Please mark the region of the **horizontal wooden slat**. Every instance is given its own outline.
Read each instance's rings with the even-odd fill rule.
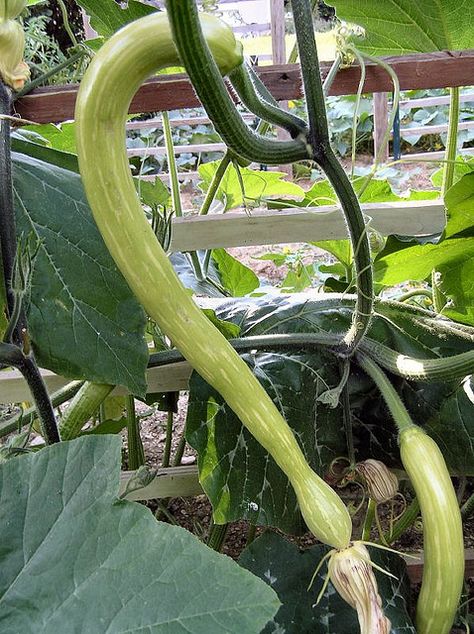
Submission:
[[[400,108],[419,108],[435,106],[449,104],[450,100],[450,95],[444,95],[446,96],[427,97],[412,99],[400,100],[399,104]],[[464,94],[461,94],[459,98],[460,102],[474,102],[474,93],[468,93]]]
[[[182,362],[164,367],[149,369],[147,373],[148,392],[164,392],[182,390],[187,390],[191,370],[188,362]],[[31,394],[27,385],[20,373],[15,370],[9,370],[0,372],[0,403],[19,403],[25,401],[31,401]],[[47,370],[40,370],[47,388],[50,393],[59,389],[72,380],[57,375]],[[122,395],[128,393],[124,388],[118,387],[113,392],[114,395]]]
[[[208,144],[190,145],[174,145],[174,154],[176,155],[188,153],[192,153],[196,154],[214,152],[225,152],[227,147],[224,143],[206,143]],[[127,156],[157,156],[166,155],[167,149],[162,146],[158,146],[159,147],[131,148],[127,149]]]
[[[273,211],[253,211],[249,214],[234,212],[211,216],[196,216],[174,219],[173,224],[171,251],[188,251],[224,247],[246,246],[337,239],[347,237],[346,225],[341,211],[336,207],[319,207],[312,210],[293,209]],[[426,235],[442,231],[444,224],[444,207],[440,201],[418,201],[414,202],[381,203],[364,205],[363,210],[367,217],[372,219],[371,226],[384,235],[400,233],[404,235]]]
[[[271,211],[254,211],[249,215],[237,212],[211,216],[200,216],[174,219],[171,249],[175,251],[188,251],[221,247],[245,246],[336,239],[346,237],[346,227],[341,211],[335,207],[319,207],[311,211],[298,209]],[[444,209],[441,201],[418,201],[414,203],[406,202],[372,204],[363,206],[365,215],[371,219],[371,225],[383,234],[400,233],[407,235],[424,235],[442,231],[444,224]],[[171,366],[150,369],[147,375],[149,392],[183,390],[187,389],[190,372],[189,364],[182,362]],[[1,371],[0,376],[0,403],[21,402],[31,398],[27,385],[18,371]],[[49,392],[55,391],[70,381],[47,371],[42,371]],[[115,393],[120,394],[126,393],[123,388],[117,388]]]
[[[143,488],[130,492],[124,498],[131,501],[145,501],[159,498],[176,497],[192,497],[203,493],[202,488],[199,482],[197,465],[184,465],[179,467],[172,467],[164,469],[158,469],[155,477],[150,484]],[[122,472],[120,484],[120,495],[123,494],[130,479],[134,476],[134,472]]]
[[[170,118],[170,124],[172,127],[176,127],[184,125],[197,126],[210,124],[210,118],[203,116],[176,118]],[[130,130],[152,128],[157,128],[161,129],[163,126],[161,119],[154,118],[141,121],[130,121],[126,123],[126,129]],[[250,121],[255,119],[255,115],[244,113],[242,114],[243,120]]]
[[[448,131],[448,124],[442,124],[440,125],[431,125],[411,127],[405,127],[400,129],[400,134],[403,136],[416,135],[439,134]],[[465,130],[474,129],[474,121],[465,121],[463,122],[459,122],[458,126],[458,130]]]
[[[402,156],[401,161],[408,162],[438,162],[440,158],[442,161],[445,157],[445,150],[442,151],[411,153]],[[473,148],[466,148],[464,149],[457,150],[457,154],[466,155],[473,155]],[[395,161],[394,157],[389,157],[391,161]]]
[[[465,51],[441,52],[385,58],[398,75],[402,89],[441,88],[453,86],[467,86],[474,85],[474,50]],[[186,76],[182,75],[158,76],[146,82],[138,92],[131,104],[129,113],[150,112],[198,106],[199,102]],[[78,86],[71,85],[40,88],[16,101],[16,111],[23,118],[41,123],[69,120],[74,117],[74,108]],[[295,99],[302,96],[301,80],[299,64],[262,67],[257,69],[262,79],[277,100]],[[330,95],[353,94],[357,92],[360,74],[358,66],[339,71],[332,85]],[[364,91],[369,92],[391,91],[393,87],[386,72],[375,64],[368,63]],[[324,62],[321,66],[323,77],[327,74],[330,64]]]

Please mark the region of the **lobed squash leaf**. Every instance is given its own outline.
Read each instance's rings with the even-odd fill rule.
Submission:
[[[142,505],[117,499],[120,475],[121,440],[115,436],[89,436],[51,446],[37,453],[12,459],[0,465],[0,523],[2,527],[2,547],[0,551],[0,620],[3,632],[21,632],[25,634],[87,634],[95,632],[168,634],[223,632],[238,634],[257,634],[278,608],[279,602],[273,590],[228,558],[213,551],[184,529],[157,521],[149,510]]]

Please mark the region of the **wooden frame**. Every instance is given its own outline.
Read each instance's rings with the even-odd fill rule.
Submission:
[[[193,216],[173,220],[171,251],[190,251],[224,247],[247,246],[346,238],[346,226],[341,212],[336,206],[307,209],[293,209],[273,211],[253,210],[250,215],[243,212],[228,213],[224,215]],[[363,206],[364,213],[371,219],[371,226],[382,234],[399,233],[406,235],[425,235],[441,231],[444,225],[444,208],[441,200],[427,201],[368,204]],[[149,392],[161,392],[187,390],[191,369],[187,363],[183,362],[160,368],[149,369],[147,376]],[[21,402],[30,399],[29,390],[21,374],[14,370],[0,372],[0,403]],[[49,371],[43,371],[43,377],[49,391],[56,391],[70,381]],[[119,386],[114,393],[119,394],[127,393]]]
[[[443,52],[383,58],[392,66],[399,78],[401,89],[441,88],[474,85],[474,50]],[[200,106],[199,102],[190,83],[185,75],[169,75],[154,78],[146,82],[140,89],[131,104],[130,113],[150,112]],[[17,101],[15,110],[19,116],[30,121],[40,123],[52,122],[56,123],[74,118],[74,108],[78,86],[56,86],[37,89]],[[277,100],[297,99],[302,96],[301,78],[298,64],[262,67],[258,69],[260,76]],[[358,67],[354,66],[338,73],[331,87],[330,95],[356,94],[361,73]],[[386,92],[392,90],[391,81],[385,71],[375,64],[367,63],[364,92]],[[322,76],[327,74],[331,64],[322,63]]]

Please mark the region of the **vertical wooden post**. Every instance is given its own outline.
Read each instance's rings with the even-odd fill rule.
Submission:
[[[286,60],[285,31],[285,23],[284,0],[269,0],[271,9],[271,28],[273,64],[284,64]]]
[[[382,145],[388,122],[388,93],[384,92],[373,93],[374,129],[373,137],[374,139],[374,151],[376,162],[385,163],[388,161],[389,151],[388,141],[386,144]]]
[[[269,0],[270,4],[271,18],[272,55],[273,64],[286,64],[285,23],[284,0]],[[285,131],[279,128],[277,134],[277,139],[285,139],[289,138],[289,134]],[[284,165],[279,167],[280,171],[284,171],[289,175],[293,174],[291,166]],[[289,103],[281,101],[280,106],[287,109]]]

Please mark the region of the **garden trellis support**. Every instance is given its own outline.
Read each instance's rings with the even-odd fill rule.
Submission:
[[[316,212],[305,210],[290,210],[271,212],[253,212],[250,217],[243,213],[228,213],[222,216],[176,219],[174,225],[172,251],[304,241],[309,239],[320,240],[346,237],[345,225],[338,208],[319,207]],[[401,89],[439,88],[474,85],[474,50],[400,56],[383,58],[398,73]],[[402,232],[408,235],[425,235],[441,230],[444,222],[444,208],[441,201],[420,201],[407,203],[387,203],[364,206],[364,211],[370,215],[373,227],[383,234]],[[138,92],[130,107],[130,113],[169,110],[198,106],[199,102],[185,75],[167,75],[147,81]],[[20,118],[39,123],[56,123],[72,119],[78,86],[68,85],[36,89],[16,102],[15,111]],[[299,64],[269,66],[258,69],[261,78],[277,100],[286,100],[301,97],[302,93]],[[169,391],[186,388],[190,370],[184,362],[165,369],[157,368],[149,371],[150,390]],[[16,372],[4,372],[0,384],[0,402],[18,402],[28,398],[28,389]],[[330,95],[356,94],[359,81],[359,70],[356,66],[339,71],[332,85]],[[376,65],[368,62],[364,91],[377,93],[391,91],[391,81],[385,72]],[[49,390],[57,389],[66,383],[65,379],[45,370],[44,377]],[[323,76],[329,71],[330,64],[321,63]]]
[[[337,208],[320,207],[316,212],[293,210],[273,212],[252,212],[250,217],[242,213],[231,213],[224,216],[181,219],[174,221],[172,250],[179,251],[243,245],[342,238],[346,236],[345,225]],[[402,89],[433,88],[474,85],[474,51],[406,56],[388,59],[399,76]],[[422,201],[406,203],[390,203],[365,206],[364,211],[373,218],[373,226],[384,234],[400,232],[413,235],[420,235],[441,231],[444,221],[444,208],[441,201]],[[22,118],[39,122],[59,122],[72,118],[77,88],[68,86],[39,89],[19,100],[16,105],[16,111]],[[150,80],[140,91],[132,104],[132,112],[166,110],[199,105],[188,82],[182,75]],[[159,473],[153,484],[151,493],[140,491],[139,498],[172,495],[175,485],[182,495],[195,495],[199,492],[196,467],[182,467]],[[298,65],[267,67],[259,70],[261,77],[274,95],[281,100],[301,97],[301,90]],[[149,391],[172,391],[186,389],[190,373],[189,367],[184,361],[174,365],[149,371]],[[0,402],[22,401],[29,398],[29,391],[16,372],[4,372],[0,384]],[[340,72],[332,87],[331,94],[348,94],[356,92],[360,73],[356,67]],[[368,64],[365,90],[376,92],[389,91],[389,80],[378,67]],[[44,372],[44,378],[50,390],[57,389],[68,381],[49,372]],[[473,558],[468,552],[466,573],[473,574]],[[131,476],[123,474],[124,481]]]

